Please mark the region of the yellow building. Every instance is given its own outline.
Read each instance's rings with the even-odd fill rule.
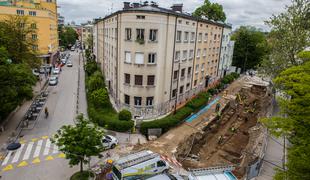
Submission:
[[[37,39],[37,46],[31,47],[38,50],[39,57],[41,57],[44,63],[54,63],[58,56],[58,45],[59,47],[57,24],[57,5],[56,0],[0,0],[0,20],[7,19],[10,15],[27,16],[32,28],[36,28],[37,30],[36,34],[33,34],[32,37],[33,39]]]

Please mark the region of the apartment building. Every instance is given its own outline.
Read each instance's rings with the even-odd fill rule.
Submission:
[[[57,26],[57,7],[56,0],[20,0],[10,1],[0,0],[0,20],[8,19],[10,15],[23,16],[27,16],[30,23],[31,23],[31,27],[37,29],[37,33],[32,35],[32,38],[37,40],[37,46],[31,47],[38,51],[40,57],[43,63],[53,63],[57,60],[58,56],[58,46],[59,46]]]
[[[232,29],[227,27],[224,27],[223,31],[223,35],[222,42],[220,60],[218,70],[218,76],[221,78],[232,71],[231,67],[232,63],[233,56],[234,44],[235,42],[230,40],[232,32]]]
[[[57,14],[58,18],[58,25],[60,26],[64,26],[65,24],[65,17],[60,15],[59,13]]]
[[[81,29],[82,29],[81,36],[81,40],[83,49],[89,49],[89,45],[91,44],[88,44],[93,42],[87,40],[91,40],[89,39],[92,38],[93,34],[93,24],[90,22],[89,22],[85,24],[80,25],[82,26]]]
[[[136,3],[131,4],[125,1],[123,10],[118,11],[95,22],[94,27],[96,30],[95,41],[97,48],[95,55],[104,73],[106,79],[106,83],[113,102],[118,110],[123,109],[129,109],[135,117],[143,119],[155,118],[168,113],[174,110],[176,106],[188,100],[194,95],[205,89],[211,81],[216,79],[217,75],[223,29],[224,27],[231,28],[231,27],[223,23],[202,19],[197,19],[182,11],[182,4],[175,4],[169,9],[162,8],[154,3],[148,4],[146,1],[144,4]]]

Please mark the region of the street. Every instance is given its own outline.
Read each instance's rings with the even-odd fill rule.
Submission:
[[[64,66],[59,76],[59,83],[55,86],[50,86],[46,89],[50,92],[46,104],[44,105],[48,107],[49,114],[48,118],[45,118],[44,110],[41,112],[34,128],[29,130],[23,130],[21,134],[22,138],[20,140],[23,146],[13,153],[9,153],[4,159],[1,164],[2,172],[2,179],[10,180],[23,179],[28,180],[46,179],[44,180],[53,179],[68,179],[73,172],[77,171],[77,167],[71,168],[69,166],[67,160],[64,159],[64,155],[57,150],[57,147],[52,144],[49,139],[60,127],[64,125],[73,124],[76,113],[76,109],[78,82],[79,58],[79,53],[75,51],[70,53],[71,55],[69,59],[73,62],[73,67],[68,67]],[[82,97],[80,101],[82,105],[86,106],[86,100],[84,94],[84,100]],[[86,112],[86,107],[80,107],[84,113]],[[84,81],[82,85],[84,86]]]

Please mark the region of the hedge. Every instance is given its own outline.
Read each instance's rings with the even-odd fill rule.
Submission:
[[[95,106],[94,101],[91,101],[91,96],[92,92],[96,91],[101,88],[103,87],[99,86],[95,89],[89,89],[86,85],[87,90],[86,94],[88,106],[88,110],[87,108],[89,119],[100,126],[110,130],[122,132],[130,131],[134,125],[134,121],[123,121],[119,120],[119,115],[115,110],[109,100],[104,105],[97,107]],[[91,69],[89,72],[91,76],[86,76],[85,83],[87,86],[89,83],[89,79],[91,79],[95,76],[98,76],[98,70],[93,70],[97,68],[91,67],[94,65],[90,65]],[[92,64],[94,62],[87,62]],[[103,77],[102,75],[102,79],[103,81]],[[103,85],[104,87],[104,82]]]

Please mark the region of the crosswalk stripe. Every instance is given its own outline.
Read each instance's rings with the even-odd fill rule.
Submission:
[[[26,144],[21,144],[21,146],[16,152],[14,158],[13,157],[12,163],[16,163],[18,161],[22,151],[25,145]]]
[[[32,148],[34,144],[34,142],[29,142],[28,146],[27,147],[26,151],[24,155],[23,160],[25,160],[29,159]]]
[[[51,144],[51,141],[48,139],[47,139],[44,151],[43,155],[46,156],[44,155],[48,155],[51,145],[50,147]]]
[[[55,144],[53,144],[53,152],[51,153],[55,154],[59,152],[58,150],[58,146]]]
[[[39,140],[38,142],[33,156],[34,158],[39,156],[43,141],[44,140]]]
[[[2,166],[6,165],[8,162],[11,156],[13,151],[9,151],[9,152],[5,158],[2,164]]]

